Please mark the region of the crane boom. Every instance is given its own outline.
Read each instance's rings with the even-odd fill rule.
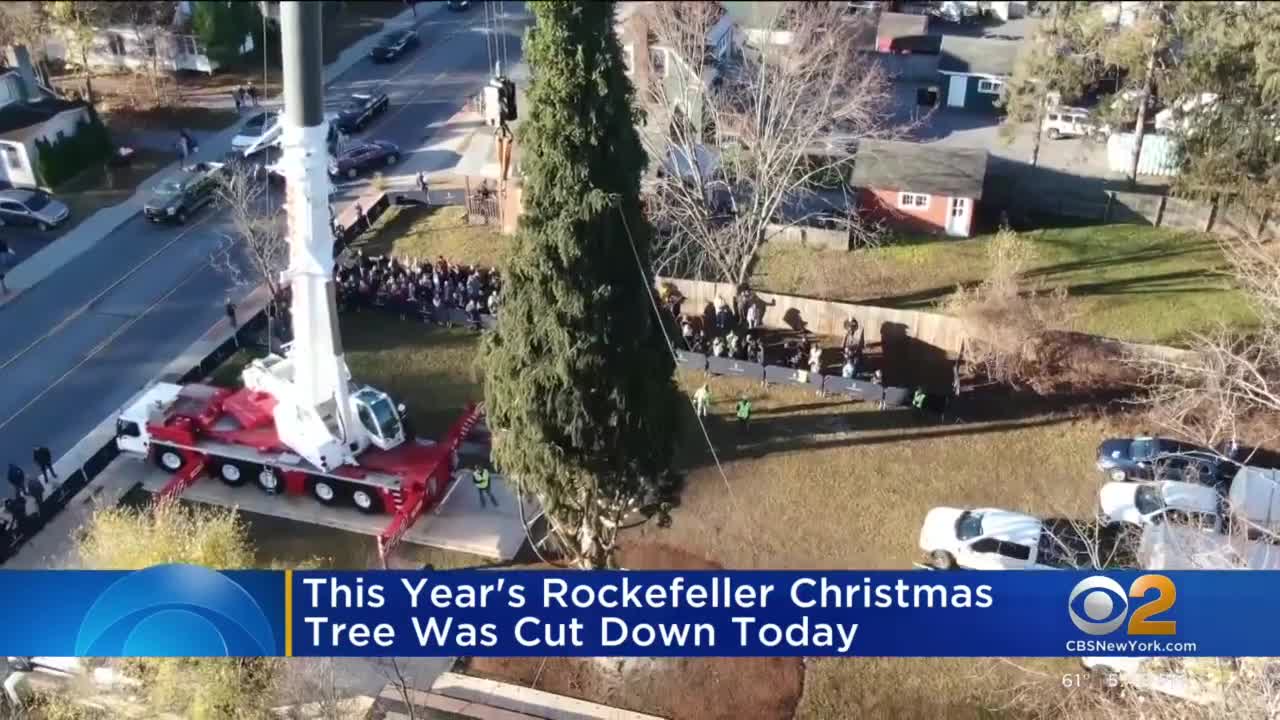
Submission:
[[[369,444],[368,434],[352,423],[351,375],[344,359],[337,319],[334,279],[334,242],[329,221],[328,124],[323,109],[322,20],[320,3],[288,1],[281,3],[280,18],[282,42],[284,109],[280,119],[283,151],[280,166],[286,178],[285,208],[288,228],[289,260],[287,275],[292,293],[291,310],[294,332],[293,343],[285,358],[272,356],[252,363],[244,373],[245,386],[268,393],[278,400],[275,421],[281,440],[319,468],[329,468],[356,463],[355,456]]]

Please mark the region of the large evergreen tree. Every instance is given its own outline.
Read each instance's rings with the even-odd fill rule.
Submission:
[[[580,567],[608,567],[618,526],[670,466],[678,399],[672,377],[674,365],[652,306],[646,275],[650,232],[640,209],[639,189],[645,158],[637,131],[633,95],[614,28],[614,2],[532,2],[536,22],[524,43],[532,77],[518,135],[522,154],[524,210],[504,285],[500,324],[484,345],[485,392],[490,425],[495,430],[494,455],[497,466],[543,505],[552,535],[565,559]]]

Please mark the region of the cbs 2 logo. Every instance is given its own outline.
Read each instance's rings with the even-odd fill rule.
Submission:
[[[1126,635],[1175,635],[1177,621],[1152,619],[1173,608],[1176,600],[1176,589],[1172,580],[1165,576],[1149,574],[1140,576],[1131,583],[1127,591],[1114,579],[1104,576],[1092,576],[1078,582],[1071,591],[1068,602],[1068,611],[1074,626],[1088,634],[1098,636],[1113,633],[1128,619]],[[1151,590],[1156,591],[1156,596],[1129,611],[1129,599],[1144,599]]]

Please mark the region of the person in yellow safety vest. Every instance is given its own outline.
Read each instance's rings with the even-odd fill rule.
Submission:
[[[746,397],[741,397],[737,405],[737,418],[740,431],[745,431],[750,418],[751,408],[751,403]]]
[[[481,467],[473,470],[472,475],[473,482],[478,492],[480,503],[482,509],[486,507],[486,496],[495,508],[499,506],[491,490],[491,479],[489,470]]]
[[[923,388],[919,387],[915,390],[912,401],[913,408],[924,411],[927,399],[927,394]]]

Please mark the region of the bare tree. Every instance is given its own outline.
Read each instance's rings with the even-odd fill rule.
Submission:
[[[944,311],[963,320],[966,332],[965,357],[968,364],[990,380],[1018,387],[1025,383],[1038,392],[1048,391],[1053,374],[1047,344],[1050,331],[1064,329],[1071,321],[1069,300],[1063,287],[1047,290],[1028,282],[1025,275],[1035,261],[1035,247],[1030,240],[1006,228],[1000,231],[988,244],[988,272],[982,283],[972,288],[960,287],[943,304]]]
[[[272,303],[281,303],[285,287],[281,275],[288,267],[289,251],[285,217],[268,199],[268,185],[259,169],[247,163],[236,163],[223,166],[216,192],[218,198],[229,210],[229,228],[211,259],[212,264],[237,284],[267,285]]]
[[[889,134],[890,87],[883,73],[857,45],[865,36],[860,25],[868,20],[846,17],[841,3],[774,3],[782,9],[757,27],[725,36],[719,3],[676,2],[649,4],[646,15],[651,39],[650,58],[632,58],[648,71],[635,73],[647,118],[642,138],[658,173],[644,200],[658,235],[654,250],[655,272],[737,283],[745,283],[764,243],[781,229],[811,220],[816,215],[842,215],[843,196],[857,140]],[[844,215],[842,224],[857,235],[872,228]]]
[[[1280,417],[1280,245],[1259,238],[1246,237],[1219,240],[1231,267],[1230,276],[1248,299],[1257,319],[1256,327],[1245,331],[1223,325],[1210,332],[1192,335],[1191,352],[1168,357],[1138,357],[1133,361],[1147,372],[1148,401],[1157,422],[1170,431],[1210,447],[1224,440],[1239,441],[1240,425],[1252,417]],[[1258,437],[1253,444],[1271,439]]]
[[[47,87],[52,87],[47,58],[46,44],[50,38],[51,24],[47,10],[40,3],[32,2],[0,2],[0,45],[23,46],[30,51],[32,63],[39,76],[39,81]]]
[[[113,3],[113,19],[131,29],[143,55],[146,63],[139,74],[145,75],[149,81],[153,102],[158,105],[164,103],[169,76],[162,64],[173,52],[172,41],[168,30],[176,11],[177,2],[160,2],[138,1]]]

